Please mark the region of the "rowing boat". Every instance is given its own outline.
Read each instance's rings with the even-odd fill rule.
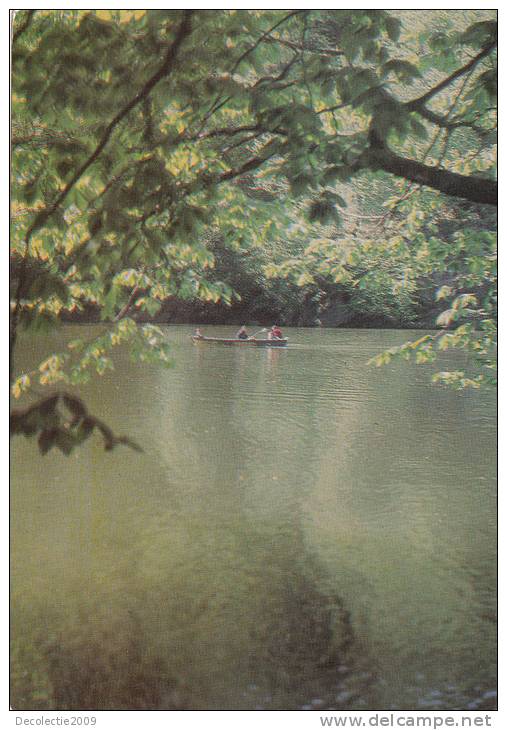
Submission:
[[[234,346],[238,345],[243,346],[272,347],[282,347],[286,346],[288,342],[288,338],[278,339],[250,339],[226,338],[199,336],[192,335],[191,337],[194,343],[215,343]]]

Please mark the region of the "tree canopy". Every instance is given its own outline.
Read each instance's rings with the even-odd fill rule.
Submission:
[[[408,308],[416,286],[453,270],[453,281],[440,282],[438,298],[451,301],[439,324],[453,327],[438,342],[473,349],[489,369],[494,337],[494,214],[489,212],[496,204],[496,20],[494,11],[412,12],[373,10],[29,10],[15,12],[12,39],[12,98],[11,365],[19,329],[41,330],[90,305],[98,307],[105,330],[92,342],[73,342],[70,352],[51,354],[35,373],[41,383],[78,384],[94,369],[100,373],[111,367],[109,348],[128,339],[137,358],[170,362],[164,334],[151,323],[138,325],[137,316],[153,317],[168,298],[231,303],[237,295],[223,268],[217,278],[217,246],[232,253],[261,252],[263,276],[289,280],[313,297],[337,284],[345,288],[357,306]],[[12,374],[15,396],[28,389],[35,374]],[[427,339],[403,352],[428,358],[435,343]],[[350,234],[350,216],[368,225]],[[385,223],[381,235],[371,224],[381,217]],[[447,380],[464,384],[467,378],[450,374]],[[34,431],[48,432],[42,416]],[[483,374],[467,380],[476,383],[488,380]],[[443,232],[450,217],[458,224]]]

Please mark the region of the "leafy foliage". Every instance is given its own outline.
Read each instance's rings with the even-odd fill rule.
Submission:
[[[13,435],[21,434],[27,437],[37,437],[39,450],[43,455],[55,447],[68,457],[73,450],[91,436],[94,431],[99,432],[102,436],[105,450],[113,450],[117,444],[123,444],[141,452],[140,448],[135,442],[128,438],[115,436],[111,429],[102,421],[88,413],[82,400],[73,395],[65,393],[56,393],[27,409],[13,410],[10,416],[10,430]]]
[[[449,286],[456,296],[439,323],[455,328],[454,339],[439,340],[475,353],[486,368],[490,368],[494,294],[492,239],[478,238],[477,209],[496,203],[495,159],[496,19],[491,11],[447,11],[448,29],[424,12],[407,19],[405,12],[376,10],[224,10],[215,12],[170,10],[29,10],[15,14],[12,53],[13,207],[11,241],[11,361],[19,329],[43,331],[78,313],[98,312],[104,328],[94,341],[64,353],[50,353],[37,372],[13,377],[13,395],[20,397],[36,378],[42,384],[83,382],[92,368],[102,374],[112,367],[111,348],[126,341],[141,361],[171,361],[162,331],[139,321],[156,317],[167,300],[229,305],[238,301],[237,282],[250,278],[244,292],[267,291],[266,307],[285,301],[320,309],[339,294],[357,314],[408,324],[418,319],[427,289]],[[450,210],[459,219],[472,221],[469,233],[443,230]],[[236,266],[236,276],[223,264],[227,259]]]

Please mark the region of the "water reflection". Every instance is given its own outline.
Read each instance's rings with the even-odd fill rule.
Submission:
[[[365,360],[407,334],[382,332],[291,332],[288,349],[193,347],[184,331],[176,329],[176,368],[169,372],[130,363],[127,350],[118,362],[117,375],[108,375],[83,393],[91,410],[144,445],[145,455],[124,451],[112,457],[91,441],[71,457],[41,458],[30,441],[12,444],[13,703],[16,708],[311,709],[481,709],[495,703],[495,402],[484,393],[458,394],[429,387],[423,371],[406,368],[371,370]]]
[[[126,556],[130,574],[118,576],[118,566],[103,564],[101,581],[96,571],[88,576],[86,595],[75,584],[67,583],[55,602],[29,609],[30,617],[17,615],[24,632],[16,632],[16,661],[38,668],[36,676],[17,676],[14,682],[14,706],[18,709],[323,709],[348,707],[360,697],[364,703],[372,681],[371,664],[357,649],[350,615],[340,598],[317,588],[322,578],[318,565],[304,550],[301,533],[297,539],[281,526],[280,536],[251,528],[247,523],[224,520],[220,530],[207,530],[203,522],[196,520],[192,534],[181,528],[170,514],[154,517],[145,536],[136,535],[137,550]],[[31,685],[43,681],[43,687]]]

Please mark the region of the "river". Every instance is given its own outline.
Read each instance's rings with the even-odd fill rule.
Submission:
[[[287,329],[288,349],[238,348],[190,343],[188,326],[166,327],[176,361],[172,370],[131,362],[127,348],[116,353],[116,369],[80,389],[89,411],[142,446],[143,454],[122,446],[106,453],[95,435],[68,457],[55,451],[40,457],[35,441],[16,437],[11,446],[11,516],[12,704],[15,709],[192,709],[197,710],[492,709],[496,697],[496,394],[485,390],[457,392],[430,384],[432,365],[416,366],[399,361],[378,369],[367,364],[368,358],[417,334],[408,331]],[[74,337],[91,335],[93,327],[71,325],[49,339],[22,340],[16,356],[17,370],[29,369],[46,350]],[[230,328],[208,327],[205,334],[231,336]],[[453,366],[453,354],[445,353],[445,370]]]

